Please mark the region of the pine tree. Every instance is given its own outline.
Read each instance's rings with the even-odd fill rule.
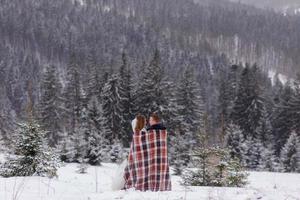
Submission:
[[[222,125],[225,130],[226,127],[227,122],[228,124],[230,113],[231,99],[230,95],[231,89],[229,85],[228,84],[229,81],[226,73],[225,72],[221,72],[223,73],[219,76],[221,77],[219,83],[219,92],[218,99],[219,121]],[[224,130],[223,130],[221,131],[226,131]]]
[[[182,176],[183,181],[183,185],[200,186],[210,186],[213,179],[212,177],[212,173],[209,169],[209,158],[212,153],[212,150],[208,148],[199,148],[195,153],[194,157],[195,155],[198,164],[197,165],[197,170],[195,171],[188,170],[183,173]]]
[[[261,141],[264,147],[271,146],[269,145],[273,146],[275,142],[274,140],[273,129],[271,122],[271,118],[269,114],[268,114],[266,109],[263,109],[261,114],[261,118],[259,122],[259,126],[256,130],[256,134],[257,138]]]
[[[0,105],[2,109],[1,108],[0,115],[0,142],[1,148],[4,148],[8,150],[12,148],[12,142],[14,138],[14,131],[13,131],[15,127],[15,115],[14,111],[11,110],[11,108],[8,108],[4,106]]]
[[[247,184],[247,180],[248,174],[244,170],[239,160],[231,158],[227,149],[221,149],[217,147],[212,147],[208,148],[206,147],[198,150],[195,155],[199,160],[196,171],[187,170],[182,176],[183,180],[182,184],[186,185],[197,186],[211,186],[242,187]]]
[[[230,159],[227,165],[226,187],[242,187],[246,185],[247,183],[247,181],[248,173],[245,172],[239,160],[234,159]]]
[[[138,84],[135,96],[135,104],[139,113],[147,116],[151,113],[155,112],[161,114],[167,109],[168,104],[165,93],[164,88],[165,90],[167,82],[164,77],[164,69],[161,65],[160,60],[160,55],[157,49],[154,54],[153,58],[148,66],[144,70],[141,80]]]
[[[298,167],[297,172],[300,173],[300,145],[298,145],[297,150],[296,159],[297,157],[297,165]]]
[[[110,157],[110,161],[114,163],[118,163],[124,159],[124,149],[120,141],[121,140],[116,139],[113,141],[113,145],[112,143],[110,151],[109,153]]]
[[[187,142],[184,138],[180,133],[179,131],[175,131],[175,132],[174,136],[169,136],[171,137],[170,142],[172,145],[171,144],[169,148],[170,156],[170,161],[174,168],[174,174],[177,175],[181,175],[185,167],[188,166],[189,160],[189,149],[186,147],[189,146],[185,143]]]
[[[274,78],[274,87],[273,85],[272,90],[273,102],[276,104],[274,105],[278,105],[280,102],[281,95],[283,90],[284,86],[279,78],[279,74],[277,73]]]
[[[218,82],[219,86],[219,94],[218,99],[219,103],[218,108],[219,106],[219,121],[224,125],[223,128],[226,128],[227,125],[230,121],[230,115],[232,111],[233,105],[234,107],[234,102],[238,92],[238,84],[240,76],[241,67],[237,65],[231,65],[227,71],[226,67],[222,72],[221,70],[220,79]]]
[[[91,130],[88,116],[88,112],[86,108],[84,107],[81,112],[80,121],[79,119],[80,124],[75,129],[75,131],[73,135],[72,136],[73,144],[74,142],[75,154],[74,161],[81,163],[86,163],[87,150],[88,144],[88,140],[91,134]]]
[[[99,102],[101,99],[101,95],[102,89],[104,84],[102,84],[99,76],[100,76],[99,72],[98,71],[97,66],[94,62],[90,64],[91,71],[90,76],[88,81],[88,85],[86,89],[87,93],[87,97],[88,101],[94,97],[96,97]]]
[[[239,126],[235,125],[231,123],[231,124],[228,125],[226,129],[225,142],[225,147],[228,149],[230,157],[233,159],[238,160],[241,162],[243,159],[244,148],[245,148],[243,144],[244,141],[243,134]]]
[[[275,109],[273,113],[272,114],[272,123],[274,135],[275,146],[275,150],[276,156],[280,157],[280,153],[281,149],[285,144],[289,136],[289,135],[293,128],[293,124],[292,119],[290,115],[289,103],[294,93],[288,81],[284,86],[284,87],[280,96],[279,102],[275,105]]]
[[[105,125],[106,121],[103,117],[102,103],[96,105],[95,101],[94,103],[93,101],[91,105],[90,103],[89,111],[91,130],[88,140],[87,155],[88,163],[92,165],[100,165],[102,161],[107,161],[109,160],[108,155],[109,150],[110,152],[109,141],[104,137],[107,130]]]
[[[263,145],[259,139],[251,137],[248,137],[245,141],[244,146],[245,144],[245,148],[243,158],[244,164],[246,168],[253,170],[255,170],[259,168],[260,160],[261,162],[262,157],[261,153],[263,149]]]
[[[57,172],[58,163],[56,155],[53,152],[47,145],[45,141],[45,131],[41,130],[39,125],[35,121],[31,120],[27,123],[19,124],[20,128],[18,132],[18,138],[15,144],[16,148],[15,151],[16,157],[10,159],[5,163],[1,167],[0,174],[5,177],[18,176],[30,176],[35,175],[52,177],[57,176],[56,172]]]
[[[281,159],[283,167],[283,171],[286,172],[295,172],[299,171],[300,166],[299,165],[299,153],[297,152],[300,145],[300,143],[299,136],[294,132],[292,132],[289,138],[283,148],[281,152]]]
[[[103,94],[102,92],[103,100],[103,119],[105,120],[105,124],[107,131],[104,136],[107,140],[111,142],[115,139],[121,139],[122,135],[120,135],[121,129],[121,122],[120,124],[123,115],[121,106],[120,105],[120,89],[119,80],[120,80],[118,75],[114,74],[108,80],[103,89]]]
[[[47,129],[47,137],[50,145],[53,146],[57,145],[58,142],[61,137],[60,133],[62,132],[62,119],[61,115],[62,111],[62,100],[61,93],[62,87],[57,74],[55,66],[48,66],[45,71],[43,81],[41,85],[41,95],[40,99],[41,99],[39,107],[40,119],[41,124],[46,131]]]
[[[296,80],[295,80],[293,85],[294,87],[295,92],[293,94],[288,104],[289,109],[288,107],[289,117],[291,118],[291,122],[293,130],[300,132],[300,126],[299,121],[300,123],[300,75],[299,73]]]
[[[71,163],[69,162],[74,162],[74,160],[76,152],[74,144],[72,138],[73,140],[72,134],[71,136],[68,132],[64,132],[62,135],[62,139],[59,141],[58,146],[58,153],[62,162],[66,162]]]
[[[80,81],[79,67],[76,61],[75,55],[71,55],[69,63],[67,67],[66,86],[65,84],[64,92],[63,97],[64,95],[64,108],[66,112],[65,116],[67,125],[67,130],[72,134],[75,130],[75,129],[78,124],[80,116],[80,112],[82,108],[82,85]]]
[[[121,117],[121,127],[120,133],[122,140],[123,145],[127,147],[129,147],[131,137],[132,133],[132,129],[130,123],[130,122],[134,117],[133,109],[134,107],[133,103],[132,90],[132,80],[130,67],[128,64],[127,59],[125,53],[123,53],[122,56],[122,64],[119,71],[120,83],[119,82],[120,88],[120,106],[122,114]]]
[[[167,103],[166,105],[161,107],[161,116],[163,123],[167,126],[168,130],[168,132],[170,135],[174,134],[175,130],[178,129],[181,122],[180,119],[181,118],[178,113],[179,109],[178,110],[179,107],[177,103],[176,92],[176,88],[175,84],[171,81],[166,81],[163,89],[164,91],[164,96],[166,97]]]
[[[238,92],[237,97],[234,104],[233,110],[231,114],[231,118],[234,123],[240,126],[244,133],[249,135],[250,136],[255,136],[255,132],[259,125],[264,107],[264,101],[261,95],[261,89],[259,85],[256,77],[257,75],[255,68],[250,68],[247,64],[241,75],[240,79]],[[245,135],[246,138],[248,135]]]
[[[101,163],[104,159],[102,153],[103,155],[103,151],[105,148],[104,138],[100,136],[102,136],[102,134],[97,131],[98,130],[93,129],[90,136],[89,137],[87,151],[87,157],[88,161],[87,162],[92,165],[101,165]]]
[[[259,167],[260,170],[264,170],[272,172],[278,172],[282,170],[281,168],[281,164],[279,158],[275,155],[275,151],[271,144],[270,146],[264,147],[264,148],[261,153],[262,160],[261,158],[260,162]]]
[[[208,139],[206,133],[202,132],[199,130],[197,133],[197,139],[199,143],[199,145],[198,146],[193,148],[189,153],[192,158],[193,158],[193,162],[196,163],[196,171],[189,170],[185,171],[182,175],[183,183],[184,185],[201,186],[208,186],[212,184],[213,178],[213,172],[211,166],[210,157],[215,153],[214,148],[209,148],[208,145]]]
[[[178,117],[178,121],[180,121],[179,128],[180,133],[184,135],[186,139],[189,143],[188,148],[192,149],[197,140],[196,136],[198,131],[204,131],[204,114],[203,107],[204,107],[202,98],[201,98],[199,89],[194,76],[193,68],[187,67],[185,70],[179,83],[176,96],[177,98],[178,112],[177,110]]]

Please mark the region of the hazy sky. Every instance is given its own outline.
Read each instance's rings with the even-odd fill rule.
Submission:
[[[269,7],[277,9],[283,9],[288,6],[291,7],[295,6],[299,6],[300,8],[300,0],[229,0],[231,1],[240,2],[249,4],[254,5],[260,7]]]

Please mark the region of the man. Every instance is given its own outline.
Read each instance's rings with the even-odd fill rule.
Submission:
[[[146,131],[141,130],[134,133],[130,151],[128,159],[128,164],[125,169],[124,180],[125,178],[125,189],[131,188],[135,188],[136,190],[147,191],[147,190],[154,191],[171,191],[171,183],[169,169],[167,146],[167,130],[160,122],[159,116],[154,112],[150,117],[149,122],[150,126],[148,127]]]

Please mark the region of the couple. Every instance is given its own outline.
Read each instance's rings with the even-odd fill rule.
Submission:
[[[132,121],[133,133],[133,139],[131,143],[130,150],[127,162],[125,166],[123,177],[124,181],[124,185],[123,189],[133,188],[137,190],[144,191],[150,190],[151,191],[171,191],[171,183],[169,169],[167,146],[167,131],[165,127],[161,124],[159,116],[155,113],[150,115],[149,123],[149,127],[145,128],[146,124],[146,120],[144,116],[139,115]]]

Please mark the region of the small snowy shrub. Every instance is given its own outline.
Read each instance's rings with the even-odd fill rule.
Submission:
[[[247,181],[248,174],[244,172],[240,162],[236,159],[231,158],[229,151],[225,149],[213,148],[199,148],[193,156],[197,158],[198,163],[195,170],[186,170],[182,175],[183,180],[182,184],[188,186],[217,186],[222,187],[220,186],[233,187],[242,187],[246,185]]]
[[[49,148],[44,140],[45,132],[41,130],[38,124],[34,121],[30,121],[29,123],[20,124],[20,128],[18,132],[18,138],[16,142],[15,156],[9,158],[5,163],[1,165],[0,170],[0,175],[4,177],[21,176],[30,176],[34,175],[41,176],[46,176],[51,178],[57,176],[58,160],[57,156],[53,152],[53,150]]]

